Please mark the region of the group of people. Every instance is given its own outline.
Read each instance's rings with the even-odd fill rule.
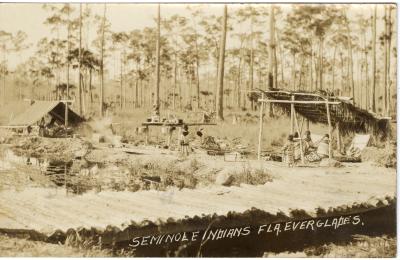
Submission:
[[[289,135],[285,144],[282,149],[283,155],[282,157],[284,162],[289,166],[287,167],[293,167],[295,162],[296,161],[301,159],[302,149],[305,158],[307,161],[312,162],[318,161],[329,156],[329,135],[325,134],[320,140],[315,143],[312,140],[311,136],[311,132],[307,130],[302,140],[297,132]]]

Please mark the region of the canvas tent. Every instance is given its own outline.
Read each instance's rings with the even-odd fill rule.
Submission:
[[[33,125],[40,121],[44,116],[49,115],[56,120],[57,123],[61,124],[65,124],[65,113],[66,107],[63,101],[34,101],[24,112],[18,115],[9,122],[8,127],[25,127]],[[84,121],[84,119],[68,107],[68,124],[71,126],[75,126]]]

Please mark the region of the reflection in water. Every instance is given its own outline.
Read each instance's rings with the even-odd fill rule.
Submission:
[[[73,168],[74,164],[81,165],[80,160],[63,161],[55,160],[51,160],[44,158],[40,158],[30,157],[22,155],[18,155],[11,150],[6,150],[1,154],[0,161],[0,169],[6,170],[10,170],[15,169],[19,166],[28,166],[33,169],[38,170],[43,174],[48,177],[51,181],[59,187],[66,187],[66,193],[81,194],[92,189],[91,185],[88,185],[87,178],[81,178],[80,174],[81,168],[79,167],[74,167]]]
[[[35,170],[35,172],[44,175],[47,179],[55,184],[57,188],[65,188],[66,194],[82,194],[89,191],[101,192],[103,190],[136,192],[142,190],[165,190],[169,187],[194,187],[191,182],[186,183],[184,177],[178,177],[175,179],[171,176],[167,174],[163,176],[158,168],[149,168],[148,165],[131,167],[101,164],[88,161],[84,158],[76,159],[70,161],[52,160],[45,158],[38,158],[21,155],[10,150],[5,150],[0,155],[0,169],[5,170],[16,171],[21,174],[29,173],[30,169]]]

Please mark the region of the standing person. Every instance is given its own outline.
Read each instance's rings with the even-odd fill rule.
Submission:
[[[44,137],[45,135],[45,121],[44,117],[42,117],[39,123],[39,135],[40,137]]]
[[[301,147],[300,142],[302,141],[300,137],[298,132],[295,132],[293,136],[294,153],[294,159],[295,161],[301,159]]]
[[[201,146],[203,143],[203,139],[204,135],[203,132],[203,128],[200,128],[196,133],[196,134],[200,139]]]
[[[283,158],[288,167],[294,167],[294,148],[293,135],[289,135],[287,141],[284,146],[282,150],[283,150]]]
[[[189,152],[188,147],[189,149],[188,135],[189,133],[187,125],[184,125],[181,132],[180,139],[180,152],[181,152],[183,156],[188,156]]]

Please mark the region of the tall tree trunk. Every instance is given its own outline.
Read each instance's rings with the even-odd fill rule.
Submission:
[[[387,67],[388,65],[388,58],[387,54],[388,52],[387,47],[388,27],[388,20],[387,5],[385,4],[383,5],[384,9],[384,18],[383,16],[384,22],[384,68],[384,78],[383,76],[384,82],[384,93],[383,97],[384,103],[384,107],[383,109],[384,113],[387,113],[388,101],[387,93],[388,91],[388,79],[387,81],[388,73]]]
[[[280,40],[279,35],[277,30],[275,30],[276,34],[276,38],[277,40],[275,46],[277,46],[279,49],[280,64],[281,76],[281,81],[280,86],[282,87],[284,84],[284,59],[282,47],[280,43]],[[279,85],[275,86],[278,87],[278,86]],[[276,65],[277,67],[277,64]]]
[[[122,71],[123,71],[121,78],[121,81],[126,85],[123,85],[123,108],[126,108],[127,106],[127,87],[128,87],[126,83],[129,83],[124,81],[126,77],[124,77],[126,66],[128,65],[126,59],[126,55],[124,51],[123,53],[123,67]]]
[[[156,83],[154,106],[153,110],[154,109],[153,113],[156,115],[160,115],[160,66],[160,4],[158,4],[157,9],[157,29],[156,48]]]
[[[177,79],[177,56],[175,52],[174,59],[174,77],[173,81],[174,79],[173,90],[173,108],[175,111],[176,107],[176,95]]]
[[[339,92],[339,95],[343,95],[344,85],[344,61],[342,52],[340,52],[340,56],[341,72],[341,84]]]
[[[100,117],[103,117],[104,115],[104,55],[105,35],[105,29],[106,9],[106,4],[105,2],[104,6],[102,22],[101,37],[101,49],[100,68],[100,97],[99,101],[100,105]]]
[[[365,30],[363,35],[364,47],[364,54],[365,72],[365,109],[368,109],[369,107],[369,94],[370,96],[369,89],[369,81],[368,58],[368,53],[366,41],[366,32]]]
[[[70,63],[68,58],[70,50],[70,16],[69,3],[68,5],[68,12],[67,17],[68,15],[67,28],[67,77],[66,96],[67,101],[69,98],[69,71]],[[65,122],[64,120],[65,127],[68,127],[68,102],[65,102],[66,109],[65,110]]]
[[[275,43],[273,50],[273,86],[274,88],[278,88],[278,75],[277,77],[278,72],[278,68],[277,55],[277,50],[276,45]]]
[[[120,107],[121,111],[123,107],[123,79],[123,60],[122,55],[121,53],[120,62]]]
[[[292,77],[291,86],[292,84],[291,88],[294,92],[295,88],[296,80],[296,53],[293,52],[292,55],[293,60],[292,67]]]
[[[309,58],[309,91],[312,91],[313,87],[313,56],[312,52],[313,54],[312,43],[311,45],[311,49],[310,54],[311,54]]]
[[[270,40],[268,47],[269,47],[268,52],[269,59],[268,76],[268,90],[272,90],[274,86],[274,77],[274,73],[273,71],[275,66],[274,65],[274,59],[273,55],[275,50],[275,32],[274,5],[270,3],[270,19],[269,38],[269,42]],[[272,103],[269,103],[269,109],[268,107],[269,113],[269,117],[273,117],[274,116]]]
[[[138,80],[139,82],[138,78],[136,78],[135,83],[135,103],[134,108],[139,108],[139,91]]]
[[[299,79],[298,90],[303,90],[302,87],[303,76],[304,62],[305,60],[304,55],[301,55],[300,57],[301,63],[300,61],[301,66],[300,64]]]
[[[384,78],[385,98],[385,115],[388,116],[390,115],[390,59],[391,37],[391,7],[388,3],[384,5],[385,11],[385,39],[384,43],[385,55]]]
[[[363,106],[363,85],[362,78],[363,72],[362,57],[362,52],[357,52],[357,66],[359,69],[357,77],[357,84],[358,100],[358,105],[361,109]],[[358,45],[361,46],[361,43]]]
[[[81,70],[82,58],[82,3],[80,3],[79,10],[79,47],[78,56],[79,54],[78,61],[78,76],[79,74],[78,81],[78,89],[79,109],[79,114],[83,116],[83,112],[82,107],[83,109],[82,102],[83,102],[82,97],[82,74]]]
[[[7,71],[6,64],[6,46],[4,43],[3,48],[3,64],[2,68],[3,82],[2,104],[3,106],[5,105],[6,97],[6,75]]]
[[[224,7],[222,24],[222,28],[220,44],[219,56],[218,69],[218,88],[216,104],[216,110],[217,114],[216,115],[218,120],[224,120],[223,111],[223,90],[224,88],[223,84],[224,78],[224,72],[225,50],[226,41],[227,27],[227,6],[225,3]]]
[[[93,105],[93,101],[92,86],[92,69],[89,69],[89,90],[90,100],[91,106]]]
[[[334,92],[335,90],[335,67],[336,57],[337,49],[337,45],[335,44],[333,59],[332,68],[332,87],[331,91]]]
[[[355,105],[355,89],[354,84],[353,65],[353,53],[352,42],[350,32],[349,22],[348,21],[346,25],[347,39],[348,39],[347,43],[349,62],[349,66],[350,70],[349,71],[348,70],[350,78],[349,76],[351,94],[353,98],[353,102]]]
[[[196,51],[195,49],[196,55],[196,91],[197,105],[197,109],[200,109],[201,100],[200,99],[200,77],[199,72],[200,66],[199,55],[197,33],[196,31],[195,45]]]
[[[139,81],[140,89],[140,108],[144,108],[145,106],[144,94],[143,91],[144,93],[144,88],[143,81],[141,80]]]
[[[237,80],[237,108],[240,108],[241,106],[241,70],[242,56],[240,55],[238,63],[238,67]]]
[[[387,97],[388,101],[387,112],[387,116],[391,116],[390,112],[391,104],[391,82],[390,75],[391,61],[390,56],[391,52],[391,48],[392,28],[392,21],[391,17],[392,7],[390,4],[388,7],[388,47],[387,45],[388,51],[387,55],[388,57],[388,86]]]
[[[254,83],[254,55],[253,36],[253,17],[251,17],[251,21],[250,26],[251,33],[250,52],[250,58],[249,75],[250,87],[250,91],[253,91]],[[254,102],[255,101],[251,100],[251,110],[254,110]]]
[[[376,29],[377,9],[377,4],[374,4],[374,13],[372,23],[372,50],[373,54],[372,67],[372,84],[371,88],[370,105],[370,109],[374,112],[376,112],[375,96],[376,92]]]
[[[83,76],[83,73],[81,76],[82,92],[82,115],[85,115],[87,110],[86,111],[86,107],[85,92],[86,94],[85,90],[86,88]]]
[[[323,45],[324,39],[325,38],[321,37],[319,39],[319,71],[318,69],[319,75],[318,74],[319,87],[317,88],[322,89],[323,87]]]

